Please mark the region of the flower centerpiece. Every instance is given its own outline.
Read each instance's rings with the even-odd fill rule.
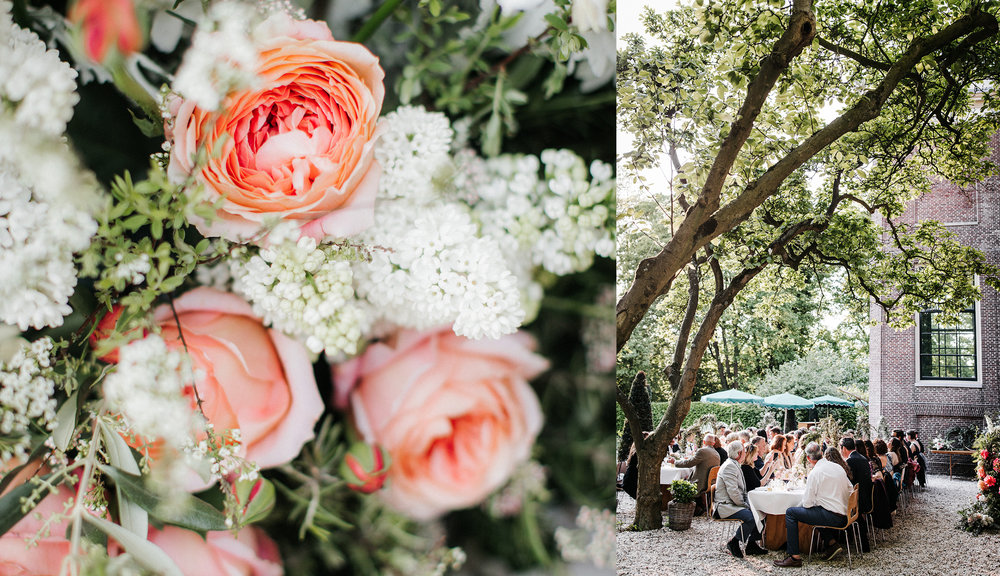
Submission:
[[[996,529],[995,519],[1000,517],[1000,427],[986,416],[986,427],[982,434],[977,437],[974,443],[975,452],[974,459],[978,491],[975,502],[969,507],[959,511],[960,518],[959,528],[978,534],[985,530]]]
[[[606,401],[615,361],[611,341],[615,177],[610,163],[613,49],[613,6],[605,0],[538,2],[294,2],[287,0],[76,0],[52,3],[0,1],[0,306],[0,573],[442,574],[463,564],[469,552],[522,568],[568,561],[610,566],[611,511],[584,506],[600,500],[605,431],[594,406]],[[576,526],[552,528],[560,517],[577,518]]]

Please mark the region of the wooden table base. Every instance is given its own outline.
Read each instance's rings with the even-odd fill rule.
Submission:
[[[786,548],[787,538],[785,519],[785,515],[780,515],[766,514],[763,536],[764,547],[770,550],[783,550]],[[799,522],[799,546],[801,554],[808,554],[810,551],[810,540],[813,526]]]

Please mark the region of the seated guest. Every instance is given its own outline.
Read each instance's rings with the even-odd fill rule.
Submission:
[[[858,485],[859,491],[858,499],[859,507],[859,515],[858,519],[861,535],[861,548],[863,552],[869,552],[869,544],[867,532],[867,525],[862,513],[869,513],[872,509],[872,486],[871,467],[867,458],[858,451],[858,443],[854,438],[846,437],[840,440],[840,454],[845,460],[850,471],[849,478],[853,483]]]
[[[763,428],[757,430],[757,436],[761,437],[765,439],[765,442],[768,438],[768,435],[766,430]]]
[[[773,441],[774,437],[779,434],[780,434],[781,430],[778,426],[772,425],[767,431],[769,443]]]
[[[713,434],[706,434],[703,440],[703,446],[690,458],[674,462],[674,458],[668,458],[667,462],[673,462],[676,467],[694,468],[691,481],[697,484],[699,497],[703,496],[708,487],[708,475],[711,468],[721,465],[719,456],[714,447],[717,439]],[[705,511],[705,506],[703,498],[699,498],[694,515],[699,515]]]
[[[714,447],[720,459],[720,464],[726,461],[728,457],[727,452],[723,447],[720,437],[716,436],[715,439]]]
[[[791,469],[793,462],[792,454],[795,448],[795,436],[790,433],[785,435],[786,442],[783,450],[783,454],[786,465],[786,469],[787,468]]]
[[[758,437],[759,441],[746,447],[746,454],[741,465],[741,469],[743,473],[746,489],[748,492],[768,483],[774,473],[770,467],[759,470],[754,463],[758,460],[762,462],[762,458],[760,458],[760,450],[765,449],[766,445],[763,439]]]
[[[790,468],[790,463],[786,462],[784,451],[786,440],[784,436],[780,434],[776,434],[773,439],[770,446],[769,452],[765,458],[765,467],[771,462],[775,462],[777,466],[776,471]]]
[[[739,440],[744,444],[745,448],[749,443],[752,435],[750,431],[746,430],[743,430],[738,433],[739,435]]]
[[[922,443],[918,437],[918,431],[911,429],[906,432],[906,442],[909,446],[919,466],[916,476],[916,478],[922,488],[926,483],[926,470],[927,464],[924,455],[924,448]]]
[[[756,457],[751,463],[757,471],[763,474],[764,464],[764,458],[767,452],[767,443],[766,438],[759,436],[755,436],[752,440],[751,445],[755,447]]]
[[[756,527],[755,519],[747,504],[746,495],[747,490],[740,464],[745,454],[743,444],[737,440],[726,445],[728,459],[721,465],[715,487],[715,496],[713,513],[715,518],[737,518],[743,521],[736,534],[727,544],[729,551],[737,558],[743,557],[739,542],[749,540],[745,553],[752,555],[763,555],[768,553],[757,544],[760,534]]]
[[[669,452],[674,453],[682,451],[679,444],[680,437],[676,435],[669,447]]]
[[[635,500],[637,498],[638,462],[636,445],[633,441],[629,454],[625,471],[622,482],[622,489]],[[647,431],[643,431],[643,438],[647,438],[651,432]]]
[[[731,432],[726,435],[724,444],[726,447],[730,443],[734,441],[739,441],[740,437],[738,432]]]
[[[774,565],[780,567],[796,567],[802,565],[798,541],[800,521],[812,525],[843,526],[847,523],[848,502],[852,486],[847,475],[847,468],[828,458],[840,458],[837,450],[832,448],[827,451],[828,459],[821,458],[820,446],[812,441],[806,448],[806,457],[814,466],[808,477],[802,507],[789,507],[786,512],[787,557],[780,561],[774,561]],[[829,538],[830,554],[826,557],[833,558],[841,549],[835,538]]]
[[[904,480],[904,470],[908,463],[908,454],[901,440],[896,437],[891,437],[889,444],[889,451],[887,455],[892,459],[892,472],[893,478],[896,483],[898,488],[902,489]]]

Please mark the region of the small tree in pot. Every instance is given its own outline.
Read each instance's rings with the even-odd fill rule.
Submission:
[[[672,499],[669,503],[667,508],[668,516],[668,527],[673,530],[685,530],[690,528],[694,511],[695,505],[694,501],[697,493],[697,485],[691,482],[684,480],[674,480],[671,484],[671,489]]]

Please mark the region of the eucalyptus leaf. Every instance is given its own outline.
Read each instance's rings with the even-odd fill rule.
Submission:
[[[194,497],[188,497],[180,504],[163,507],[161,498],[145,486],[140,477],[106,465],[100,465],[101,470],[115,482],[116,487],[122,490],[132,502],[140,506],[154,518],[162,523],[173,525],[202,533],[210,531],[219,531],[228,529],[224,514],[212,506]]]
[[[78,394],[74,393],[60,408],[56,415],[56,424],[52,434],[53,440],[57,449],[64,452],[68,447],[74,431],[76,427],[76,420],[78,404]]]
[[[7,532],[31,511],[33,507],[26,510],[22,510],[22,499],[28,497],[37,486],[29,481],[13,489],[1,498],[0,496],[0,537]],[[42,477],[47,479],[52,474]]]
[[[116,494],[119,507],[119,518],[122,526],[143,539],[147,537],[149,524],[147,511],[131,499],[121,486],[116,484]],[[101,431],[106,443],[109,460],[114,468],[138,475],[140,471],[131,450],[119,434],[102,426]]]
[[[126,551],[130,553],[141,566],[163,576],[184,576],[172,559],[159,547],[145,539],[139,537],[130,531],[116,524],[90,514],[84,514],[83,519],[109,536],[119,543]]]

